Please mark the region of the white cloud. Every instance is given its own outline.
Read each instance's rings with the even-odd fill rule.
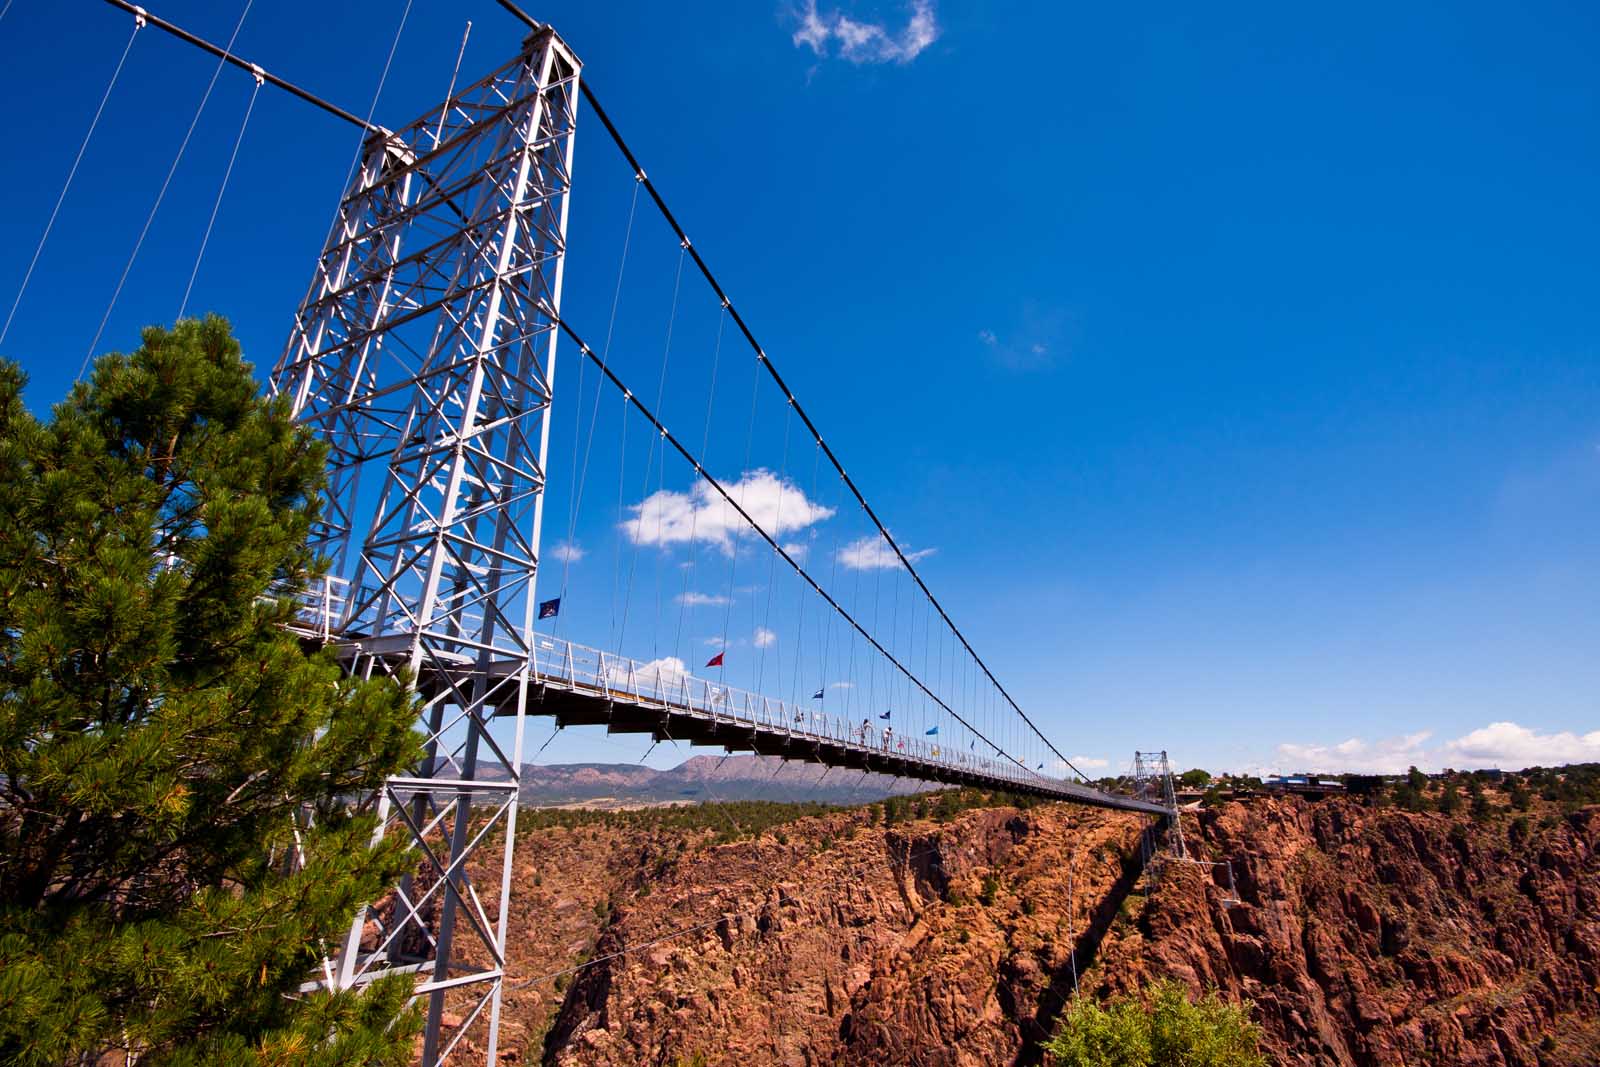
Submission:
[[[1109,765],[1109,760],[1104,758],[1091,757],[1079,755],[1071,758],[1071,763],[1080,768],[1088,768],[1095,769],[1104,768]]]
[[[777,640],[777,634],[773,631],[764,627],[757,627],[753,636],[753,644],[758,648],[768,648],[775,644]]]
[[[710,485],[700,481],[687,494],[662,489],[629,508],[634,516],[621,524],[621,529],[633,544],[663,546],[695,540],[714,544],[731,553],[735,538],[753,533],[748,524]],[[764,469],[745,472],[738,481],[726,486],[728,493],[749,514],[752,520],[773,536],[800,530],[833,516],[834,510],[809,501],[799,486]]]
[[[834,682],[829,684],[828,688],[838,690],[847,690],[855,688],[855,683],[847,681]]]
[[[1600,729],[1580,735],[1569,731],[1543,735],[1513,722],[1494,722],[1447,743],[1441,749],[1440,756],[1448,766],[1463,768],[1498,768],[1513,770],[1531,766],[1553,766],[1571,763],[1600,761]]]
[[[901,565],[893,549],[881,535],[869,535],[850,542],[838,551],[838,562],[850,569],[865,570],[897,568]],[[933,554],[934,548],[905,552],[906,558],[913,563]]]
[[[809,552],[809,544],[798,542],[789,542],[782,544],[783,550],[792,558],[798,562],[803,562]]]
[[[1433,733],[1426,731],[1369,741],[1356,736],[1334,745],[1285,743],[1276,747],[1279,765],[1270,769],[1278,772],[1299,771],[1400,773],[1415,765],[1423,770],[1493,768],[1516,770],[1535,765],[1554,766],[1578,762],[1600,762],[1600,729],[1581,734],[1570,731],[1542,734],[1514,722],[1501,720],[1437,745],[1427,745]]]
[[[715,606],[726,605],[730,603],[730,599],[722,595],[701,593],[697,591],[688,591],[678,595],[675,599],[678,603],[688,606]]]
[[[816,8],[815,0],[809,0],[805,7],[797,13],[800,25],[791,38],[796,47],[803,45],[809,46],[817,55],[825,54],[827,41],[831,35],[831,28],[819,15]]]
[[[1046,305],[1031,299],[1023,302],[1020,313],[1000,331],[987,327],[977,330],[977,338],[997,364],[1008,370],[1021,372],[1042,370],[1051,366],[1057,355],[1070,350],[1075,327],[1073,317],[1062,308]]]
[[[1359,772],[1400,773],[1415,765],[1420,766],[1429,761],[1424,745],[1432,735],[1431,731],[1420,731],[1412,734],[1369,741],[1353,737],[1334,745],[1300,744],[1287,743],[1277,746],[1277,755],[1284,765],[1277,769],[1282,772],[1299,771],[1332,773]]]
[[[910,17],[903,30],[893,32],[884,24],[856,20],[837,10],[820,13],[815,0],[805,0],[804,5],[795,12],[799,24],[792,37],[793,45],[809,47],[816,55],[826,57],[829,53],[829,41],[837,42],[837,56],[855,64],[910,63],[940,36],[932,0],[910,0]]]
[[[623,666],[608,666],[607,672],[613,685],[633,684],[642,688],[671,684],[683,679],[688,673],[686,664],[679,657],[667,656],[638,665],[634,668],[631,679],[627,668]]]
[[[550,547],[547,554],[555,560],[568,563],[580,560],[588,553],[579,545],[572,542],[562,541]]]

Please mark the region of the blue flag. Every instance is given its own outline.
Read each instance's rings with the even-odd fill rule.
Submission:
[[[878,717],[884,720],[890,720],[892,712],[890,711],[886,711]]]
[[[937,735],[939,731],[938,725],[931,728],[925,731],[925,734],[929,736]]]
[[[556,617],[559,613],[561,601],[559,597],[541,602],[538,607],[538,619],[542,620]]]
[[[812,699],[823,699],[825,694],[825,689],[820,689],[814,693]]]
[[[969,750],[975,751],[975,740],[970,742],[969,743]]]
[[[1037,769],[1042,769],[1044,763],[1040,762],[1037,766],[1036,770]]]

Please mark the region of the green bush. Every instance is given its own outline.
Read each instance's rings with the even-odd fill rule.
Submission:
[[[1193,1003],[1182,984],[1170,980],[1156,984],[1143,994],[1115,997],[1103,1006],[1087,996],[1075,999],[1064,1016],[1058,1034],[1043,1046],[1063,1067],[1266,1067],[1266,1060],[1259,1049],[1260,1030],[1249,1019],[1249,1006],[1227,1004],[1212,990]]]
[[[759,837],[762,833],[800,819],[822,816],[846,809],[815,802],[729,801],[711,802],[626,811],[560,808],[522,808],[518,817],[518,833],[534,833],[553,829],[590,830],[635,830],[654,833],[673,831],[688,833],[711,832],[719,843]]]
[[[979,895],[980,901],[986,906],[992,906],[997,898],[1000,885],[1000,878],[992,872],[984,875]]]
[[[1447,782],[1444,786],[1438,801],[1438,810],[1444,815],[1454,815],[1460,810],[1462,803],[1456,785],[1452,782]]]
[[[1405,811],[1414,812],[1426,812],[1432,810],[1433,804],[1424,792],[1409,781],[1401,781],[1395,785],[1392,792],[1393,800],[1396,806]]]

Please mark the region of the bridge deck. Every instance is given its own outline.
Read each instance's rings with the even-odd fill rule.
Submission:
[[[892,735],[885,745],[877,719],[866,730],[853,718],[740,690],[655,664],[646,663],[542,635],[531,663],[529,715],[554,717],[559,726],[600,725],[612,733],[646,733],[658,742],[669,740],[907,778],[1017,793],[1155,815],[1169,814],[1163,805],[1142,798],[1110,793],[1024,768],[1005,758],[941,744],[937,738]],[[488,683],[505,693],[496,706],[498,715],[514,714],[514,681],[524,664],[498,660],[487,667]],[[420,682],[425,693],[464,684],[475,671],[470,664],[423,670]],[[362,652],[384,654],[369,642],[358,642]]]

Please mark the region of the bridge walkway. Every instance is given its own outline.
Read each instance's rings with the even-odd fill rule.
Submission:
[[[1007,758],[942,743],[937,737],[905,735],[896,730],[885,745],[880,720],[869,716],[865,733],[860,719],[755,693],[700,678],[659,663],[648,663],[541,634],[529,662],[529,715],[553,717],[559,726],[604,726],[610,733],[648,733],[656,742],[675,741],[899,777],[1013,793],[1161,816],[1171,814],[1165,806],[1147,799],[1108,792],[1026,768]],[[424,669],[417,683],[425,696],[469,684],[476,669],[466,661]],[[488,683],[504,691],[505,700],[495,705],[497,716],[513,715],[521,662],[498,660],[487,664]],[[397,656],[403,650],[396,638],[345,643],[346,652]]]

